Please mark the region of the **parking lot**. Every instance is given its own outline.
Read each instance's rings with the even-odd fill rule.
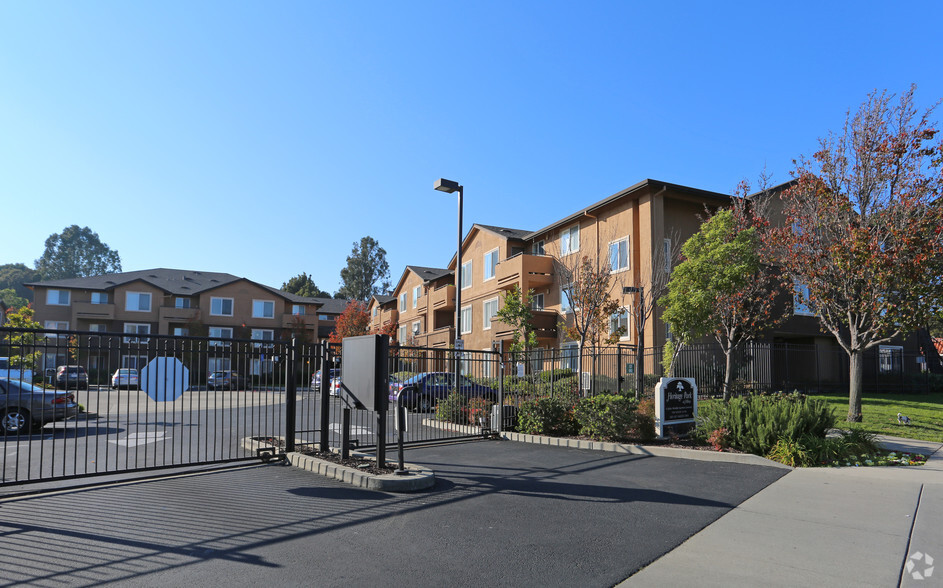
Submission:
[[[89,585],[112,581],[128,585],[436,585],[479,586],[483,585],[612,586],[663,554],[784,474],[784,470],[766,467],[618,454],[498,441],[478,441],[408,449],[406,459],[436,471],[437,486],[422,493],[399,495],[359,489],[283,465],[250,465],[184,476],[13,499],[0,503],[4,516],[1,560],[9,583]]]

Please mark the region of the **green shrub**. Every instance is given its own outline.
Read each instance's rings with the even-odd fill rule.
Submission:
[[[781,438],[775,443],[766,457],[771,460],[779,462],[794,467],[804,467],[812,464],[809,453],[800,441]]]
[[[467,415],[466,400],[464,396],[456,392],[452,392],[449,396],[444,399],[440,400],[436,406],[436,419],[442,421],[460,424],[467,423]]]
[[[575,418],[580,427],[579,433],[598,440],[621,441],[627,439],[636,424],[636,406],[634,401],[624,396],[608,394],[602,394],[580,400],[575,407]]]
[[[469,423],[476,426],[480,424],[479,417],[486,417],[490,427],[490,419],[492,412],[492,408],[495,403],[489,399],[477,397],[469,400],[467,406],[467,418]]]
[[[656,435],[655,420],[655,406],[654,399],[649,397],[644,397],[639,402],[636,409],[636,421],[634,429],[630,433],[631,438],[637,439],[641,441],[650,441],[654,439]]]
[[[696,437],[703,440],[712,432],[722,428],[729,430],[731,446],[736,449],[758,455],[768,455],[779,440],[799,442],[804,435],[822,438],[835,423],[835,416],[824,399],[807,397],[797,394],[761,394],[731,399],[730,403],[713,402],[704,404],[699,408]]]
[[[875,434],[858,428],[852,428],[848,430],[841,430],[839,434],[848,449],[848,455],[856,455],[876,453],[880,448]]]
[[[825,437],[817,437],[810,435],[804,435],[801,442],[808,452],[808,465],[825,465],[840,460],[844,460],[854,453],[844,435]]]
[[[518,431],[528,434],[559,436],[573,435],[578,431],[578,426],[573,414],[573,404],[556,397],[542,397],[522,402],[519,408],[518,417]]]

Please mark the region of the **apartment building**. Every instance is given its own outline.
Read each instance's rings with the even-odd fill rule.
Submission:
[[[68,331],[84,331],[125,334],[124,343],[145,342],[148,334],[205,336],[222,339],[274,340],[294,336],[316,341],[329,336],[335,318],[342,311],[346,301],[298,296],[239,277],[224,273],[159,268],[139,271],[31,283],[26,285],[34,291],[35,319],[46,329]],[[43,361],[46,368],[67,363],[64,353],[49,353]],[[121,358],[121,367],[138,367],[136,354]]]

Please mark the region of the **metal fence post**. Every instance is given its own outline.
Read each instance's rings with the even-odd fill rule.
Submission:
[[[285,448],[286,452],[295,452],[296,423],[297,391],[296,386],[296,362],[297,358],[296,349],[296,339],[292,338],[287,349],[286,400],[285,437],[286,446]]]
[[[319,447],[320,451],[328,451],[330,434],[329,428],[330,422],[329,418],[330,404],[330,364],[329,349],[327,343],[322,340],[320,351],[320,369],[321,373],[320,382],[320,422],[319,426],[320,430],[320,438]]]
[[[504,416],[505,412],[504,407],[505,390],[504,373],[504,340],[498,341],[498,376],[499,380],[498,393],[498,407],[497,432],[502,433],[504,426]],[[525,362],[529,359],[525,356]],[[525,364],[525,374],[527,367]]]

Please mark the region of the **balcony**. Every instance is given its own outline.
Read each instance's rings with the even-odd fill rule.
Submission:
[[[100,319],[102,320],[113,319],[115,314],[115,304],[94,304],[87,302],[76,302],[72,305],[75,318],[80,319]]]
[[[450,284],[446,286],[435,289],[431,294],[433,310],[455,309],[455,286]]]
[[[427,292],[426,295],[420,297],[417,302],[417,312],[421,313],[425,313],[427,311],[429,298],[429,294]]]
[[[424,345],[428,347],[448,347],[454,343],[454,327],[449,326],[437,329],[421,336],[425,338]]]
[[[196,308],[179,308],[170,306],[172,307],[159,307],[159,320],[162,322],[171,323],[169,322],[178,323],[187,322],[196,319],[200,310]]]
[[[523,293],[532,288],[540,288],[552,286],[554,282],[553,257],[542,255],[519,254],[500,262],[497,266],[496,271],[497,285],[498,289],[511,289],[517,284]]]
[[[284,313],[282,316],[282,322],[281,327],[287,329],[291,329],[303,324],[303,329],[313,329],[318,323],[317,315],[297,315],[289,313]]]
[[[553,311],[533,311],[533,315],[532,324],[534,328],[534,332],[538,339],[556,339],[559,314]],[[492,328],[495,338],[500,339],[512,337],[513,327],[496,319],[492,321]]]
[[[391,309],[381,309],[380,314],[380,323],[384,325],[390,322],[398,322],[399,317],[399,313],[398,309],[393,308]]]

